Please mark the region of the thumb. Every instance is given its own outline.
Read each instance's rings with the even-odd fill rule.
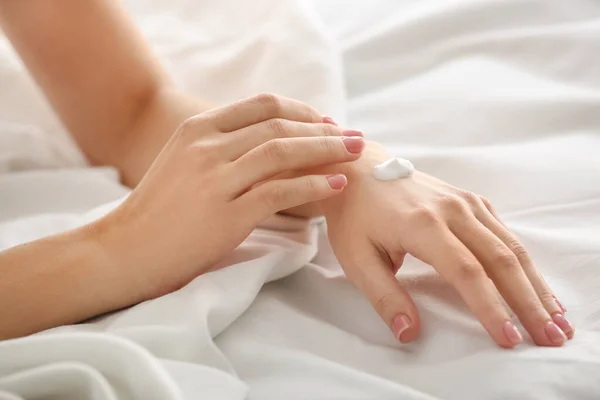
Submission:
[[[381,257],[374,248],[373,253],[360,261],[354,259],[352,268],[344,268],[347,275],[363,293],[383,320],[388,326],[396,338],[403,343],[409,343],[417,337],[420,329],[420,320],[417,307],[407,291],[397,279],[394,273],[400,267],[395,267]]]

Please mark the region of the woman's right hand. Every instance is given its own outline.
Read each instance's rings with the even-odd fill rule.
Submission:
[[[332,196],[341,192],[347,183],[345,175],[303,175],[289,179],[277,179],[277,175],[290,170],[303,170],[327,164],[349,162],[358,159],[364,147],[363,139],[358,131],[345,131],[334,125],[309,106],[290,99],[264,94],[192,117],[181,124],[139,184],[121,205],[99,223],[100,242],[114,262],[134,270],[142,287],[143,297],[154,297],[179,288],[206,271],[243,241],[262,220],[279,211]],[[145,279],[139,279],[141,272]]]

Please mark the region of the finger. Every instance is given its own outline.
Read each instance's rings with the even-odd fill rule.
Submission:
[[[492,338],[502,347],[511,348],[521,343],[522,338],[510,317],[495,286],[489,278],[476,258],[465,246],[448,228],[439,228],[430,229],[424,237],[428,238],[425,242],[436,244],[430,248],[420,249],[412,255],[435,267],[442,277],[448,281],[457,291],[468,307],[479,320]]]
[[[516,237],[499,219],[496,215],[492,207],[487,205],[482,201],[484,208],[480,208],[476,215],[477,219],[503,243],[517,259],[522,268],[546,310],[549,314],[556,325],[558,325],[569,340],[573,337],[575,331],[572,325],[564,315],[566,310],[557,299],[553,292],[541,274],[535,266],[530,256],[523,246]]]
[[[271,119],[278,118],[301,122],[313,123],[328,122],[329,120],[324,121],[324,116],[320,114],[317,110],[306,104],[296,100],[268,93],[264,93],[244,99],[223,107],[208,111],[204,114],[211,119],[215,128],[222,132],[230,132]]]
[[[244,210],[252,210],[251,214],[245,211],[245,213],[256,219],[252,222],[258,223],[271,215],[283,210],[299,206],[308,203],[321,200],[335,195],[340,193],[347,184],[347,178],[342,174],[328,176],[316,175],[308,175],[291,179],[272,180],[261,184],[253,188],[232,202],[237,204]]]
[[[236,193],[243,192],[253,185],[285,171],[311,168],[327,164],[352,161],[358,159],[365,145],[364,139],[359,137],[320,137],[316,138],[298,138],[276,139],[267,142],[253,149],[230,164],[235,179],[232,183],[232,188]]]
[[[461,240],[480,262],[509,306],[513,310],[533,339],[536,344],[546,346],[559,346],[565,343],[566,338],[563,333],[553,321],[541,302],[536,292],[524,271],[517,258],[499,238],[483,225],[472,215],[465,214],[449,224],[453,233]]]
[[[555,310],[554,306],[548,298],[548,294],[552,297],[559,309],[566,314],[566,309],[557,298],[552,290],[537,269],[528,253],[520,243],[517,238],[503,222],[498,215],[489,201],[482,197],[477,200],[478,209],[483,211],[475,213],[476,217],[504,242],[511,250],[516,255],[539,295],[548,310]],[[482,204],[485,209],[481,208]]]
[[[349,278],[367,298],[381,318],[388,326],[397,340],[403,343],[409,343],[417,337],[420,329],[420,320],[418,310],[410,295],[398,280],[393,272],[394,268],[389,259],[385,259],[375,251],[364,259],[340,260],[346,274]]]
[[[228,134],[223,138],[226,142],[224,147],[228,153],[227,155],[231,160],[235,160],[254,148],[271,140],[281,138],[309,137],[348,136],[363,136],[362,132],[354,130],[345,130],[334,125],[323,123],[309,123],[293,121],[280,118],[274,118],[249,126]]]

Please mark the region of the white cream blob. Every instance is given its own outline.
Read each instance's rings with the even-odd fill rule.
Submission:
[[[393,180],[410,177],[414,173],[415,169],[412,163],[408,160],[401,158],[392,158],[380,164],[375,166],[373,170],[373,176],[378,180],[384,181]]]

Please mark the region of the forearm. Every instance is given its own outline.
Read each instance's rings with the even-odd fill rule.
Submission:
[[[123,182],[130,187],[135,187],[144,175],[158,154],[182,122],[190,117],[201,113],[209,109],[210,105],[169,86],[165,86],[156,91],[139,114],[139,118],[131,125],[123,135],[119,145],[121,157],[106,162],[118,168]]]
[[[91,162],[98,165],[111,165],[117,167],[128,185],[134,186],[180,122],[188,117],[206,110],[205,106],[175,91],[169,78],[159,60],[117,0],[70,0],[52,1],[38,0],[22,1],[0,0],[0,25],[17,52],[70,133]]]
[[[98,224],[94,224],[11,248],[0,253],[0,340],[22,336],[55,326],[79,322],[96,315],[113,310],[118,309],[142,300],[129,270],[115,261],[115,256],[98,241]]]
[[[20,1],[0,0],[0,24],[29,71],[79,145],[93,163],[107,163],[112,154],[118,155],[118,144],[125,129],[133,123],[147,102],[160,87],[169,83],[169,79],[135,27],[116,1],[108,0],[81,1],[77,0],[46,1],[42,0]]]

